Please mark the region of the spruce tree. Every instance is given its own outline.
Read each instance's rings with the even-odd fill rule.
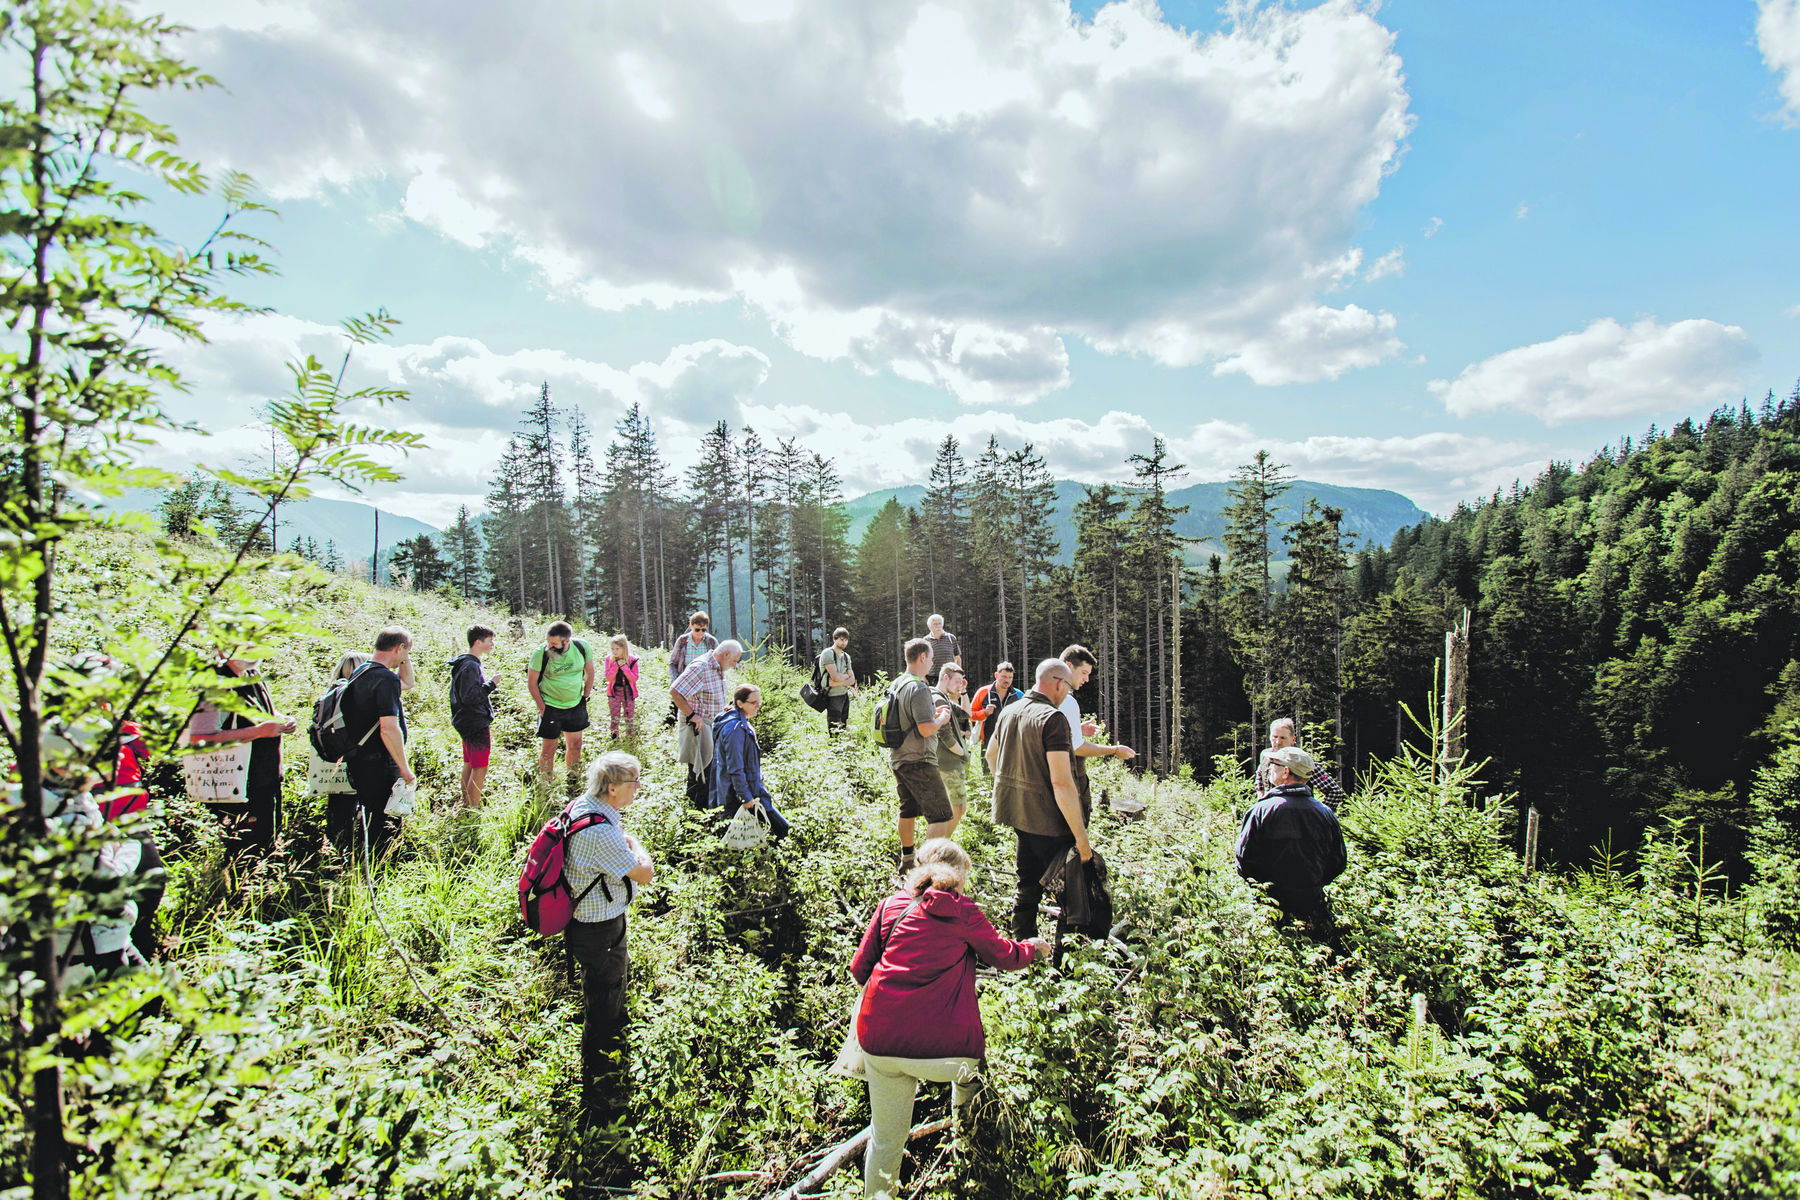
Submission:
[[[1258,450],[1252,462],[1239,467],[1230,486],[1224,540],[1226,548],[1227,624],[1246,671],[1246,689],[1250,697],[1253,740],[1272,712],[1273,666],[1272,656],[1273,562],[1279,523],[1276,518],[1277,502],[1292,484],[1284,465],[1273,462],[1267,451]]]
[[[1154,704],[1147,703],[1146,712],[1154,714],[1159,726],[1160,744],[1152,746],[1152,756],[1164,773],[1174,769],[1173,760],[1179,738],[1170,728],[1171,647],[1168,642],[1171,609],[1178,610],[1182,599],[1173,579],[1181,540],[1174,532],[1175,518],[1189,510],[1187,505],[1171,506],[1167,499],[1167,483],[1186,475],[1185,465],[1170,463],[1165,441],[1160,437],[1154,437],[1151,455],[1133,454],[1127,460],[1133,465],[1139,491],[1131,523],[1132,536],[1143,548],[1139,557],[1148,576],[1144,585],[1154,609],[1153,661],[1146,673],[1147,689],[1154,680]]]
[[[482,595],[482,538],[467,505],[459,505],[456,519],[444,534],[444,551],[449,563],[449,577],[464,600],[473,600]]]

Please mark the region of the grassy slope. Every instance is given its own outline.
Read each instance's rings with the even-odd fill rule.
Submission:
[[[1135,946],[1081,949],[1063,970],[983,979],[992,1088],[969,1139],[928,1150],[929,1195],[1280,1195],[1791,1194],[1800,1188],[1800,972],[1760,949],[1742,908],[1685,892],[1679,842],[1650,846],[1641,878],[1520,879],[1493,814],[1476,813],[1414,773],[1398,771],[1352,802],[1352,865],[1337,891],[1346,949],[1340,957],[1284,932],[1231,868],[1238,788],[1136,780],[1108,762],[1095,785],[1149,800],[1148,820],[1124,827],[1101,815],[1097,842],[1115,864],[1120,907],[1144,931]],[[525,641],[503,643],[490,802],[477,816],[456,811],[457,744],[448,723],[443,666],[470,620],[507,621],[433,597],[270,578],[255,583],[269,601],[310,607],[319,630],[279,650],[265,668],[282,707],[302,713],[343,648],[364,647],[393,620],[414,629],[421,685],[407,700],[422,802],[379,886],[379,914],[435,999],[422,1000],[357,879],[316,861],[319,804],[297,796],[304,761],[290,766],[290,852],[239,879],[224,875],[210,821],[175,799],[166,814],[174,880],[164,914],[172,964],[213,1006],[246,1014],[242,1027],[207,1034],[203,1010],[143,1030],[137,1053],[213,1063],[159,1075],[161,1119],[141,1125],[108,1174],[89,1172],[87,1194],[139,1191],[173,1160],[177,1192],[369,1195],[382,1185],[422,1195],[535,1194],[568,1172],[578,1005],[555,946],[525,932],[515,910],[520,847],[547,811],[524,786],[535,751],[523,686]],[[690,810],[648,703],[644,789],[628,820],[660,865],[632,915],[635,1092],[630,1147],[606,1171],[668,1189],[715,1170],[759,1170],[789,1182],[801,1157],[866,1120],[862,1089],[824,1073],[855,992],[845,968],[869,907],[889,887],[894,793],[881,753],[860,740],[833,746],[793,695],[799,677],[766,663],[743,672],[765,686],[765,771],[795,829],[782,847],[734,856]],[[1011,849],[976,795],[964,834],[990,914],[1004,913]],[[87,583],[150,547],[110,534],[75,555],[69,594],[97,596]],[[667,685],[662,656],[646,656],[645,693]],[[141,629],[163,619],[146,600],[129,617]],[[714,1194],[762,1194],[762,1185],[708,1185]]]

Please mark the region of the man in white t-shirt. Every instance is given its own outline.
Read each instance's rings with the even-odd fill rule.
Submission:
[[[1097,659],[1086,647],[1079,644],[1070,644],[1059,657],[1070,670],[1071,687],[1058,708],[1068,720],[1072,732],[1074,773],[1084,812],[1091,812],[1090,787],[1083,759],[1099,757],[1115,757],[1127,762],[1135,756],[1135,751],[1125,745],[1106,745],[1090,740],[1097,731],[1096,723],[1082,720],[1074,692],[1087,683],[1097,664]]]

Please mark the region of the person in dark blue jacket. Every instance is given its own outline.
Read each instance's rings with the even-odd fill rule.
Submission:
[[[731,818],[741,808],[759,803],[769,820],[772,834],[778,838],[788,831],[789,823],[777,810],[762,777],[760,765],[760,748],[750,721],[760,707],[762,700],[759,687],[746,684],[736,688],[732,703],[713,721],[714,755],[710,776],[709,804]]]
[[[1245,879],[1269,884],[1269,892],[1287,915],[1327,929],[1331,923],[1330,909],[1323,887],[1337,878],[1347,866],[1347,851],[1337,816],[1314,797],[1308,782],[1317,770],[1317,763],[1299,747],[1287,746],[1273,750],[1267,759],[1273,789],[1246,815],[1236,847],[1238,870]]]

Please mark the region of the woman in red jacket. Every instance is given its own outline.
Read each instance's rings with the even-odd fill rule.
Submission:
[[[971,863],[966,853],[952,840],[940,838],[927,841],[899,893],[879,904],[854,959],[851,974],[866,987],[856,1017],[856,1034],[865,1058],[871,1109],[871,1136],[865,1159],[865,1195],[890,1195],[896,1184],[919,1080],[952,1081],[954,1106],[964,1103],[963,1085],[972,1081],[986,1047],[975,987],[975,957],[1000,970],[1019,970],[1048,955],[1050,947],[1042,938],[1016,942],[999,934],[975,902],[962,895]]]

